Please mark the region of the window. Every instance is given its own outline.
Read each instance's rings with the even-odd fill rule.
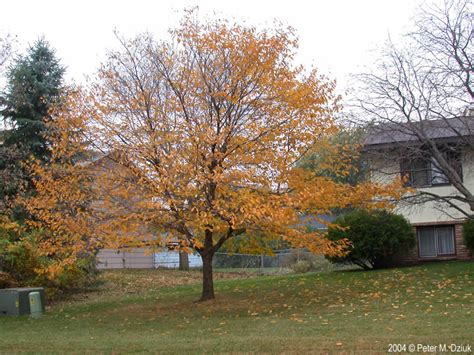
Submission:
[[[431,185],[434,185],[449,184],[449,180],[445,174],[443,172],[437,165],[437,164],[436,160],[432,157],[430,162],[431,174]]]
[[[402,164],[402,174],[407,177],[407,185],[417,187],[422,186],[428,186],[430,181],[430,172],[431,168],[430,161],[423,157],[419,157],[414,159],[410,161],[404,161]]]
[[[455,255],[454,232],[454,226],[433,226],[431,227],[420,227],[417,229],[418,233],[419,251],[420,257],[435,257],[447,255]]]
[[[408,186],[417,187],[424,187],[450,184],[449,180],[440,167],[435,159],[427,154],[423,154],[411,159],[402,159],[401,164],[401,171],[402,177],[406,177]],[[450,165],[454,168],[462,179],[461,153],[459,149],[458,149],[448,147],[442,152]]]

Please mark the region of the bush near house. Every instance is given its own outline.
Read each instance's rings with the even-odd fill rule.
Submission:
[[[395,257],[399,253],[413,248],[415,244],[415,235],[408,221],[402,216],[394,214],[384,210],[366,211],[368,210],[355,210],[338,218],[335,222],[336,227],[329,228],[328,233],[328,238],[333,241],[337,241],[346,238],[352,243],[348,254],[344,256],[326,256],[332,263],[355,264],[365,269],[376,268],[383,268],[393,266]]]
[[[474,256],[474,219],[469,219],[471,220],[466,221],[463,226],[463,233],[464,243],[469,250]]]

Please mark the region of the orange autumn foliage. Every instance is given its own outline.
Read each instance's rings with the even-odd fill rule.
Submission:
[[[331,242],[301,224],[301,215],[329,213],[335,208],[354,206],[385,206],[389,200],[400,196],[403,187],[398,182],[388,187],[366,183],[356,186],[341,184],[298,167],[298,162],[306,153],[330,149],[326,139],[338,131],[333,118],[339,107],[334,82],[294,64],[297,41],[290,29],[262,30],[216,19],[202,24],[195,20],[192,12],[183,18],[180,28],[170,32],[171,40],[158,42],[145,33],[131,40],[121,40],[122,50],[111,53],[99,73],[98,80],[90,88],[77,91],[53,114],[58,133],[52,155],[60,165],[34,166],[38,193],[28,204],[41,223],[52,224],[55,231],[77,241],[78,251],[88,242],[116,246],[161,245],[178,240],[183,250],[196,250],[203,258],[203,300],[214,297],[212,278],[212,256],[226,241],[237,236],[263,232],[265,238],[282,238],[292,245],[327,254],[344,252],[345,245]],[[64,159],[92,147],[107,154],[107,164],[79,163]],[[336,159],[331,165],[342,175],[351,167]],[[60,167],[61,173],[55,172],[53,166]]]

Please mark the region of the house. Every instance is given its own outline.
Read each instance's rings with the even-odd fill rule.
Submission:
[[[398,177],[402,177],[411,190],[397,205],[395,212],[405,216],[415,229],[417,241],[415,248],[408,253],[399,256],[400,263],[413,263],[428,260],[468,259],[473,258],[463,243],[462,225],[470,215],[474,215],[472,195],[474,191],[474,117],[470,115],[450,119],[430,120],[423,120],[415,122],[380,124],[371,127],[365,136],[363,153],[368,164],[371,180],[375,182],[388,182]]]
[[[147,269],[160,267],[173,268],[178,267],[180,262],[179,252],[168,246],[163,245],[162,235],[155,232],[145,224],[140,224],[140,226],[127,228],[127,233],[116,231],[117,238],[122,240],[115,248],[110,245],[106,248],[99,250],[96,257],[98,269],[117,269],[126,268]],[[83,163],[93,173],[95,188],[105,195],[113,195],[112,191],[108,191],[107,188],[117,189],[117,184],[103,184],[104,179],[108,179],[115,174],[133,179],[119,163],[119,156],[113,153],[102,153],[95,151],[89,151]],[[93,202],[93,208],[97,211],[116,217],[132,212],[143,199],[144,193],[136,187],[133,194],[126,198],[120,198],[121,209],[112,211],[110,205],[105,208],[100,198]],[[202,261],[199,255],[190,254],[188,257],[189,267],[202,267]],[[120,197],[114,196],[114,200],[118,201]]]

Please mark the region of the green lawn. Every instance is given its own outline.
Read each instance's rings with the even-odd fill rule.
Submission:
[[[358,271],[344,271],[301,275],[265,276],[217,281],[217,300],[205,303],[192,303],[199,297],[200,285],[169,286],[140,290],[135,293],[99,292],[81,300],[54,305],[43,318],[36,320],[25,318],[0,318],[0,352],[76,352],[166,352],[170,353],[251,352],[291,352],[300,353],[338,351],[355,352],[387,352],[389,343],[419,343],[437,345],[441,343],[474,344],[474,262],[448,262],[422,265],[417,267],[368,272]]]

